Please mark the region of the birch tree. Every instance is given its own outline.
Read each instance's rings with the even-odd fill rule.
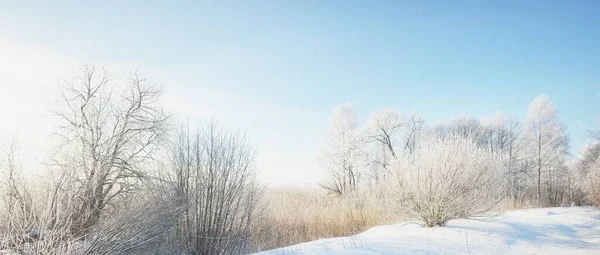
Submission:
[[[533,169],[536,189],[536,197],[539,205],[541,206],[547,203],[554,205],[562,201],[552,193],[557,192],[565,170],[565,156],[567,155],[569,142],[564,125],[559,120],[558,113],[554,104],[550,100],[548,96],[542,95],[535,98],[528,108],[525,125],[525,138],[527,155]],[[543,188],[545,188],[545,199],[543,196]]]
[[[337,106],[330,119],[329,128],[329,135],[326,146],[322,154],[321,161],[328,175],[327,179],[319,185],[331,193],[344,194],[355,190],[357,186],[359,178],[359,154],[360,156],[359,146],[360,140],[358,128],[358,122],[352,106],[348,104]]]

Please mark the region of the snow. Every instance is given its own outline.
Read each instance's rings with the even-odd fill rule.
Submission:
[[[364,254],[546,254],[600,254],[600,210],[590,207],[570,207],[568,208],[548,208],[513,211],[491,217],[476,219],[461,219],[450,221],[445,227],[425,228],[415,223],[408,222],[392,225],[376,227],[354,236],[327,239],[323,239],[259,253],[255,255],[345,254],[351,255]]]

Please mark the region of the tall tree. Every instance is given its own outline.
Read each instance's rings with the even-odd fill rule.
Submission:
[[[329,175],[328,179],[320,185],[331,193],[344,194],[355,190],[358,182],[359,174],[358,163],[360,139],[358,129],[358,122],[352,106],[348,104],[337,106],[330,119],[329,128],[329,137],[321,159],[323,164]]]
[[[147,80],[135,72],[130,75],[127,83],[121,87],[113,87],[114,83],[104,70],[85,65],[81,73],[65,84],[62,95],[63,105],[57,106],[56,115],[61,126],[57,133],[62,140],[61,147],[67,157],[57,159],[59,165],[71,172],[74,204],[72,216],[72,232],[76,235],[84,235],[90,227],[97,224],[105,208],[116,199],[124,196],[135,190],[139,180],[145,177],[144,164],[150,159],[158,141],[165,135],[168,116],[164,113],[159,103],[161,96],[160,90],[148,84]]]
[[[542,178],[546,178],[546,201],[554,205],[562,201],[552,193],[557,192],[562,177],[561,172],[565,170],[565,157],[568,153],[569,142],[564,125],[560,122],[557,110],[553,102],[551,102],[548,96],[542,95],[534,99],[528,108],[525,125],[525,135],[528,159],[532,164],[535,173],[536,189],[536,195],[539,205],[544,205],[542,194]]]

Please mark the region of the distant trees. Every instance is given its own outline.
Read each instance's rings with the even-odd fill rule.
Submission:
[[[533,201],[539,206],[557,206],[570,203],[583,204],[582,182],[567,163],[569,142],[565,127],[560,121],[556,107],[547,96],[539,96],[528,106],[526,120],[522,123],[512,116],[499,113],[479,119],[464,116],[442,124],[427,127],[417,114],[404,115],[394,110],[377,110],[369,116],[364,126],[360,127],[352,109],[349,105],[339,106],[334,112],[331,122],[333,127],[326,149],[330,165],[326,168],[332,176],[330,185],[324,187],[334,193],[343,194],[355,190],[358,186],[355,177],[359,175],[377,186],[386,186],[398,179],[403,180],[403,200],[410,202],[406,207],[414,212],[424,209],[418,216],[425,220],[425,211],[438,211],[442,209],[432,209],[433,204],[440,203],[450,206],[446,195],[452,196],[454,187],[468,187],[476,192],[476,188],[463,183],[464,179],[472,181],[486,183],[490,188],[490,201],[497,201],[498,192],[515,207],[530,206]],[[597,157],[592,150],[586,154],[586,162],[578,165],[582,172],[592,168]],[[459,217],[460,214],[469,215],[478,210],[463,207],[466,211],[459,213],[448,213],[447,218]],[[429,184],[443,190],[428,189],[426,193],[422,178],[428,178]],[[469,197],[477,208],[486,207],[474,197]],[[484,178],[482,172],[492,173],[494,181]],[[450,178],[444,171],[455,171],[457,179]],[[479,196],[483,194],[460,193],[461,199],[470,195]],[[479,163],[482,157],[492,161],[488,164]],[[429,215],[426,222],[440,222]],[[420,200],[426,200],[432,203],[424,206]],[[471,155],[454,155],[458,153],[471,153]],[[435,193],[435,198],[425,197]],[[592,136],[599,136],[597,132],[592,132]],[[437,156],[425,155],[429,152]],[[477,175],[473,181],[471,175]],[[496,184],[501,184],[497,190]]]
[[[600,143],[595,143],[584,150],[582,157],[578,163],[578,168],[583,188],[588,194],[588,198],[592,203],[596,205],[600,205]]]
[[[506,180],[505,195],[513,200],[513,206],[516,207],[519,200],[522,199],[526,188],[528,177],[527,178],[528,162],[524,158],[522,150],[523,146],[521,139],[521,125],[515,118],[509,117],[503,124],[501,134],[505,136],[502,140],[505,143],[501,152],[503,165],[506,170],[505,175]]]
[[[577,164],[578,177],[581,181],[583,190],[587,193],[587,199],[595,205],[600,206],[600,126],[597,130],[589,130],[591,141],[583,150],[579,159],[576,164]]]

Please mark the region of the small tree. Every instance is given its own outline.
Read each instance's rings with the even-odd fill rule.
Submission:
[[[478,147],[471,139],[453,136],[446,138],[428,138],[418,144],[413,155],[404,155],[396,161],[395,169],[397,174],[397,182],[402,201],[401,201],[408,213],[422,220],[427,227],[442,226],[449,220],[457,218],[479,215],[491,209],[501,198],[501,165],[497,156],[486,149]]]

